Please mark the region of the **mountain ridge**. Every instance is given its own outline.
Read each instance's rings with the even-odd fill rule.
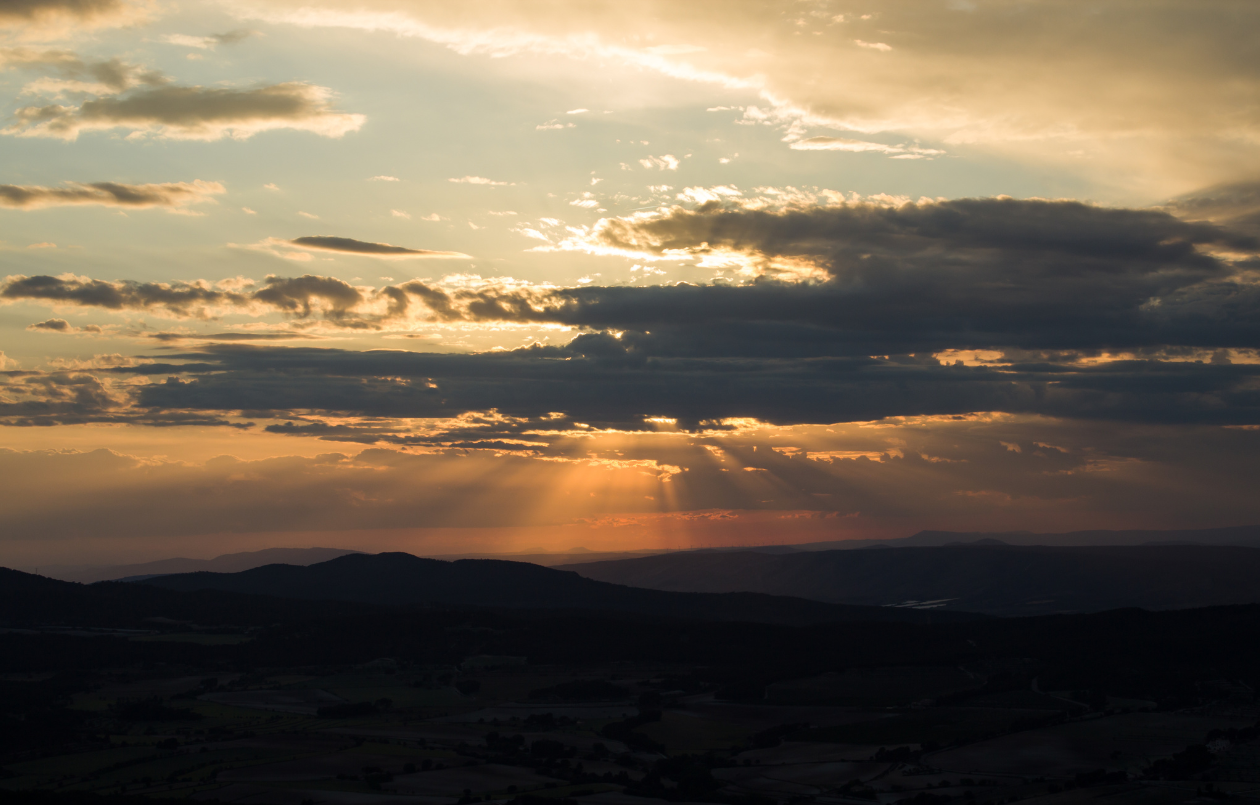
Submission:
[[[466,559],[449,562],[398,552],[375,554],[351,554],[311,566],[271,565],[232,574],[199,573],[171,575],[134,582],[176,591],[214,590],[312,600],[352,601],[396,607],[436,606],[547,610],[573,610],[610,611],[646,615],[664,615],[697,620],[743,620],[774,623],[816,623],[847,620],[927,622],[942,615],[874,607],[842,605],[787,596],[742,591],[714,594],[652,590],[588,579],[574,572],[525,563],[486,559]],[[978,616],[943,612],[946,618]]]
[[[237,572],[268,564],[279,563],[301,565],[317,563],[348,554],[360,552],[351,549],[311,547],[307,548],[272,548],[225,554],[208,559],[194,559],[179,557],[132,564],[76,566],[44,566],[42,575],[63,581],[83,583],[126,579],[131,577],[164,575],[202,571],[223,572]]]
[[[1096,546],[1025,546],[1005,544],[961,543],[934,547],[907,546],[893,550],[837,550],[771,554],[752,552],[677,553],[636,559],[568,565],[568,569],[594,579],[661,590],[696,592],[751,591],[777,595],[791,589],[793,595],[821,601],[872,606],[929,606],[1007,616],[1099,611],[1116,608],[1175,609],[1260,602],[1260,549],[1242,546],[1176,545]]]

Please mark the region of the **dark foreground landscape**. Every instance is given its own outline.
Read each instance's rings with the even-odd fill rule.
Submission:
[[[634,588],[530,564],[476,560],[440,562],[398,554],[351,554],[308,566],[272,565],[235,573],[194,573],[86,586],[0,569],[0,791],[5,802],[60,802],[407,803],[516,802],[520,805],[651,805],[662,802],[971,805],[1102,803],[1154,805],[1260,798],[1260,705],[1260,596],[1249,591],[1253,547],[1128,547],[1086,556],[981,544],[853,552],[805,564],[761,561],[758,576],[746,554],[676,555],[589,567],[591,575],[638,579]],[[973,597],[977,611],[919,600],[878,601],[869,584],[848,597],[835,592],[860,561],[892,598],[917,590],[913,567],[992,568],[950,574],[952,599]],[[1060,614],[998,617],[1019,610],[1019,566],[1042,587],[1060,592]],[[1167,567],[1195,562],[1197,583],[1170,588]],[[694,592],[671,591],[687,562],[710,568],[692,576]],[[1131,571],[1109,599],[1096,591],[1123,566]],[[1148,607],[1108,609],[1126,591]],[[1207,592],[1233,605],[1192,606]],[[817,567],[835,569],[826,585]]]

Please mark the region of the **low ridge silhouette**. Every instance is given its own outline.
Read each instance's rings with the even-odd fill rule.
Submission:
[[[781,623],[815,623],[833,621],[874,620],[923,622],[962,617],[962,613],[934,613],[861,606],[845,606],[784,596],[745,592],[715,594],[666,592],[632,587],[584,578],[576,573],[526,563],[484,559],[449,561],[420,558],[406,553],[351,554],[311,566],[271,565],[231,574],[201,572],[158,577],[136,583],[180,591],[213,590],[306,599],[342,600],[396,606],[478,607],[516,609],[572,609],[672,616],[692,619]]]
[[[592,579],[659,590],[715,593],[741,591],[793,595],[834,604],[926,606],[1001,615],[1031,615],[1064,612],[1093,612],[1118,608],[1172,609],[1260,602],[1260,548],[1178,544],[1078,547],[1014,546],[988,536],[981,541],[933,547],[818,551],[771,554],[750,551],[686,552],[608,562],[572,564],[566,568]]]
[[[41,574],[55,579],[85,583],[110,580],[133,579],[135,577],[204,571],[217,572],[237,572],[269,564],[307,565],[358,552],[350,549],[312,547],[308,548],[270,548],[254,551],[225,554],[209,559],[169,558],[149,562],[120,565],[60,566],[41,568]]]

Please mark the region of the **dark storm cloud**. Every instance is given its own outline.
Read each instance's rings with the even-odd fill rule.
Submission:
[[[282,417],[288,411],[315,410],[354,415],[400,418],[448,417],[493,409],[507,416],[537,418],[556,412],[589,425],[642,428],[646,416],[674,417],[684,427],[719,418],[752,417],[779,424],[867,421],[890,416],[943,415],[987,411],[1138,421],[1248,424],[1260,421],[1260,365],[1153,361],[1119,361],[1097,366],[1039,365],[1004,367],[946,365],[920,358],[709,359],[648,357],[609,335],[589,334],[562,348],[544,347],[475,355],[222,346],[180,356],[200,363],[200,368],[137,389],[137,404],[158,409],[270,411]],[[181,373],[177,364],[140,367],[147,373]]]
[[[1029,267],[1043,272],[1059,265],[1054,258],[1065,255],[1092,261],[1080,267],[1082,273],[1100,270],[1099,260],[1120,261],[1111,267],[1112,273],[1139,271],[1151,264],[1203,267],[1191,248],[1199,244],[1221,244],[1256,250],[1257,240],[1206,224],[1185,221],[1158,210],[1110,209],[1072,201],[1021,200],[1008,198],[983,198],[902,204],[897,206],[861,203],[774,212],[712,202],[691,210],[676,208],[661,217],[604,220],[594,233],[595,240],[607,246],[658,253],[679,249],[704,251],[702,244],[773,255],[805,255],[823,257],[825,267],[839,279],[857,279],[870,275],[864,261],[877,256],[892,255],[921,258],[905,264],[915,269],[938,248],[985,251],[969,255],[973,261],[996,249],[1005,256],[1034,255],[1039,259]]]
[[[1260,180],[1221,185],[1176,198],[1161,208],[1186,220],[1206,220],[1260,236]]]
[[[389,258],[465,258],[469,256],[458,252],[411,249],[387,244],[360,241],[349,238],[329,236],[310,236],[293,239],[290,243],[301,248],[330,251],[376,257]]]
[[[86,183],[68,183],[63,187],[0,185],[0,206],[21,209],[37,209],[55,206],[78,205],[94,205],[134,209],[156,207],[175,208],[212,200],[212,196],[226,192],[222,183],[199,181],[150,184],[130,184],[110,182]]]
[[[878,354],[972,348],[1091,349],[1177,344],[1210,347],[1260,346],[1260,290],[1237,266],[1213,252],[1256,253],[1260,240],[1207,222],[1191,223],[1159,210],[1112,210],[1071,202],[967,199],[889,207],[859,204],[776,213],[710,204],[691,211],[677,208],[662,217],[605,220],[592,233],[587,245],[656,255],[683,252],[700,256],[720,250],[767,263],[778,258],[805,259],[826,273],[826,281],[794,284],[763,278],[751,286],[588,287],[553,290],[443,290],[426,286],[424,300],[437,318],[562,323],[576,326],[651,331],[665,354],[702,345],[757,350],[776,340],[795,354]],[[419,296],[418,283],[402,286]]]
[[[1260,287],[1230,278],[1194,283],[1154,299],[1129,286],[1143,284],[1144,279],[1093,277],[1077,283],[1076,295],[1058,294],[1048,280],[1037,295],[1001,283],[968,285],[950,282],[875,282],[855,288],[836,283],[796,284],[763,281],[750,285],[686,285],[636,287],[584,287],[540,292],[513,290],[448,291],[411,282],[402,287],[420,299],[438,320],[557,323],[586,328],[625,330],[642,352],[661,355],[758,356],[870,355],[1016,347],[1023,349],[1096,351],[1169,345],[1252,348],[1260,346]]]
[[[751,261],[802,260],[822,271],[822,281],[790,282],[764,276],[748,284],[552,288],[499,286],[450,288],[414,281],[367,291],[331,277],[269,278],[264,289],[216,299],[245,313],[276,310],[307,318],[318,308],[331,325],[362,329],[419,317],[441,322],[559,323],[589,330],[624,330],[639,355],[729,357],[806,357],[916,354],[972,349],[1076,351],[1082,355],[1176,347],[1253,349],[1260,346],[1260,286],[1253,281],[1258,239],[1208,222],[1188,222],[1161,210],[1115,210],[1068,202],[979,199],[885,207],[864,204],[773,212],[710,204],[690,211],[677,208],[660,217],[606,220],[589,236],[588,245],[702,255],[721,249]],[[394,257],[401,248],[341,238],[300,238],[293,244]]]
[[[387,418],[440,418],[490,410],[530,420],[553,414],[597,427],[643,428],[645,417],[673,417],[685,428],[723,418],[750,417],[778,424],[825,423],[989,411],[1117,421],[1235,425],[1260,423],[1260,289],[1249,276],[1246,262],[1259,246],[1255,238],[1209,223],[1191,223],[1161,211],[1111,210],[1073,203],[991,199],[881,207],[854,205],[778,213],[710,205],[651,218],[602,223],[592,238],[607,245],[650,251],[722,249],[759,259],[806,258],[827,272],[825,281],[788,283],[765,278],[747,285],[572,288],[491,287],[446,289],[416,281],[372,291],[327,276],[271,277],[258,289],[226,290],[203,285],[157,285],[43,277],[10,279],[0,298],[42,299],[120,309],[160,308],[188,315],[217,305],[324,320],[339,327],[369,329],[412,318],[421,305],[438,321],[558,323],[587,329],[569,344],[470,355],[233,346],[224,343],[170,357],[166,364],[111,368],[116,375],[145,374],[156,381],[128,390],[133,405],[153,411],[254,412],[280,418],[303,412]],[[321,426],[307,422],[277,432],[385,443],[411,437],[380,427]],[[985,350],[985,357],[956,359],[965,350]]]
[[[161,427],[190,425],[250,428],[253,423],[230,420],[217,414],[183,411],[146,410],[134,407],[131,390],[97,366],[95,371],[74,370],[43,372],[0,372],[0,421],[5,425],[23,427],[94,423],[136,424]]]

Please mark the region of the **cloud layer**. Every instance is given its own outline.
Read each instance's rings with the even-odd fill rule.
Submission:
[[[320,275],[217,283],[143,283],[64,276],[9,277],[0,288],[0,300],[159,313],[178,318],[282,314],[298,325],[331,329],[408,331],[419,324],[558,324],[582,331],[570,343],[477,354],[447,354],[219,345],[169,356],[159,363],[110,368],[112,375],[147,379],[66,410],[65,416],[107,419],[163,412],[223,418],[248,410],[279,418],[300,411],[401,419],[447,418],[490,409],[531,421],[554,414],[588,426],[638,430],[663,417],[686,429],[737,417],[790,426],[992,412],[1077,419],[1230,425],[1260,425],[1260,287],[1254,279],[1260,240],[1211,222],[1183,220],[1164,211],[1111,209],[1070,202],[968,199],[896,204],[849,202],[763,209],[737,199],[606,220],[573,235],[568,248],[662,259],[719,260],[744,272],[744,284],[556,288],[495,282],[440,284],[412,281],[370,289]],[[37,407],[50,384],[30,386],[7,410],[11,422],[66,421],[58,409]],[[326,438],[407,443],[407,436],[343,426],[340,431],[293,431]],[[358,252],[399,248],[338,238],[329,245]]]
[[[109,182],[87,183],[68,183],[63,187],[0,185],[0,206],[19,209],[37,209],[49,207],[75,205],[94,205],[123,208],[149,208],[153,207],[176,208],[213,201],[213,196],[225,193],[225,188],[221,183],[196,180],[192,182],[142,184],[129,184]]]
[[[466,258],[469,256],[458,252],[412,249],[388,244],[368,242],[343,237],[327,236],[307,236],[294,239],[290,243],[295,246],[306,249],[336,252],[387,259],[426,258]]]
[[[785,7],[775,4],[705,0],[683,6],[664,0],[645,0],[631,16],[614,3],[556,2],[543,9],[528,0],[452,5],[431,0],[267,0],[237,7],[238,15],[280,23],[389,31],[434,42],[471,56],[563,55],[601,65],[625,65],[622,80],[634,83],[644,68],[679,79],[760,95],[758,106],[744,106],[742,123],[775,127],[789,143],[819,136],[862,141],[877,133],[924,138],[929,148],[954,152],[978,149],[1091,177],[1132,197],[1156,198],[1260,170],[1255,144],[1260,112],[1251,101],[1260,85],[1251,34],[1260,24],[1260,7],[1231,0],[1155,4],[1124,0],[1100,6],[1087,0],[957,3],[917,0],[874,8],[855,0]]]
[[[87,28],[108,25],[120,25],[138,22],[147,16],[149,10],[145,3],[127,2],[120,0],[6,0],[0,7],[0,27],[28,31],[32,30],[55,31],[71,28]]]
[[[42,50],[26,47],[0,48],[0,68],[42,72],[49,75],[23,87],[22,95],[38,94],[55,96],[67,93],[82,93],[100,95],[117,93],[142,84],[154,86],[166,83],[168,79],[158,72],[114,58],[100,61],[86,61],[75,53],[63,50]]]
[[[185,283],[147,284],[53,277],[10,278],[0,291],[0,299],[30,298],[115,309],[159,309],[176,316],[205,317],[205,305],[254,315],[278,309],[268,301],[275,288],[325,288],[335,322],[361,328],[367,320],[404,329],[420,321],[534,323],[631,332],[633,348],[651,355],[766,356],[851,356],[936,353],[945,350],[1065,350],[1089,353],[1175,348],[1244,349],[1260,348],[1260,290],[1254,278],[1260,241],[1255,235],[1206,221],[1186,221],[1165,211],[1112,209],[1072,202],[1002,199],[962,200],[892,204],[845,202],[762,210],[737,200],[601,220],[588,230],[574,230],[548,248],[658,260],[686,260],[734,269],[737,282],[674,286],[561,288],[487,282],[451,286],[415,281],[374,289],[353,287],[332,277],[268,278],[266,292]],[[384,256],[457,256],[339,238],[300,238],[292,245]],[[315,301],[281,308],[308,316],[323,310]]]
[[[1217,522],[1244,523],[1260,517],[1251,486],[1260,453],[1260,431],[1064,422],[1034,417],[996,416],[945,421],[903,420],[870,427],[717,429],[703,434],[558,434],[526,437],[539,446],[534,453],[435,447],[413,455],[377,448],[247,461],[225,456],[208,461],[141,459],[109,451],[0,450],[0,504],[6,513],[6,550],[90,552],[140,539],[177,554],[170,539],[235,531],[245,550],[252,540],[311,539],[311,531],[372,544],[372,529],[401,529],[402,549],[427,550],[425,528],[546,527],[544,539],[555,540],[566,530],[577,531],[568,545],[627,548],[655,545],[764,544],[767,532],[786,542],[912,533],[919,528],[1020,528],[1033,521],[1042,529],[1195,526],[1210,508]],[[539,531],[500,535],[487,549],[538,545]],[[489,438],[495,416],[465,420],[462,433],[470,441]],[[445,534],[447,552],[465,550],[474,533]]]
[[[124,129],[136,136],[149,135],[161,138],[187,140],[247,139],[261,132],[279,129],[301,130],[336,138],[361,128],[366,117],[337,111],[331,105],[332,90],[296,81],[248,89],[232,89],[169,85],[137,90],[124,95],[84,101],[80,106],[51,105],[22,107],[15,112],[16,122],[2,133],[25,137],[50,137],[73,141],[83,132]]]

